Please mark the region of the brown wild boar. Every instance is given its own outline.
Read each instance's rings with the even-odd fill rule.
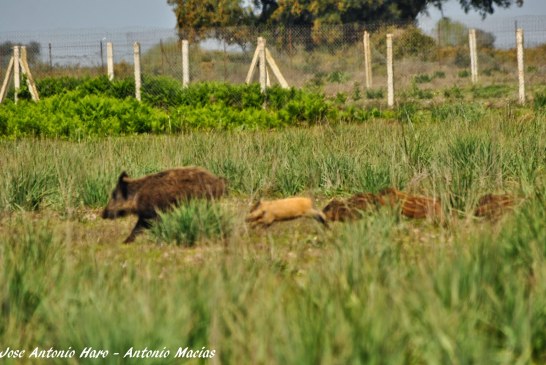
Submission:
[[[104,219],[113,219],[131,214],[138,215],[138,221],[129,236],[125,239],[124,243],[132,242],[141,231],[151,226],[151,222],[158,217],[158,212],[166,211],[179,204],[190,199],[197,198],[209,199],[218,198],[226,193],[226,180],[216,176],[205,169],[198,167],[185,167],[183,168],[172,169],[139,178],[130,178],[125,171],[119,176],[117,184],[111,195],[110,199],[102,214]]]
[[[252,222],[255,224],[261,224],[266,228],[276,221],[280,221],[291,220],[306,216],[314,218],[328,228],[326,218],[322,212],[314,208],[311,199],[304,197],[292,197],[283,199],[269,201],[261,200],[252,207],[246,218],[246,222]]]
[[[504,213],[513,208],[515,204],[515,199],[513,196],[506,194],[486,194],[479,199],[477,206],[473,214],[478,217],[482,217],[491,220],[495,220],[501,217]]]
[[[439,199],[422,196],[413,196],[393,188],[385,188],[378,194],[381,205],[394,206],[400,206],[401,214],[409,218],[418,219],[428,218],[443,221],[443,213],[440,201]]]
[[[358,193],[345,200],[333,199],[324,207],[323,212],[328,220],[333,221],[344,221],[358,219],[362,217],[362,212],[370,209],[371,208],[377,208],[380,202],[378,197],[371,193]]]

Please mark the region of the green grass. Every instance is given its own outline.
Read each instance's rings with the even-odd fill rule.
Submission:
[[[225,211],[217,204],[210,202],[191,201],[170,212],[160,214],[161,218],[151,229],[152,234],[159,242],[174,243],[178,245],[193,246],[200,240],[207,240],[211,241],[227,239],[231,232],[231,224],[230,216],[232,215]]]
[[[477,104],[453,104],[425,110],[406,104],[396,118],[357,125],[339,124],[271,131],[203,132],[161,136],[147,135],[65,141],[50,139],[0,140],[0,310],[0,351],[8,346],[32,351],[35,347],[76,350],[74,360],[56,359],[53,363],[99,363],[77,357],[86,346],[123,354],[130,349],[169,349],[171,356],[153,363],[178,363],[173,357],[179,347],[215,349],[215,359],[187,363],[324,364],[540,364],[546,362],[546,116],[541,108],[522,108],[509,105],[502,109],[489,109]],[[131,245],[121,245],[135,219],[102,220],[97,217],[122,169],[134,177],[176,166],[202,165],[229,181],[230,195],[211,205],[191,205],[177,210]],[[376,191],[389,186],[441,198],[445,209],[458,210],[444,225],[401,218],[386,208],[353,223],[334,223],[329,231],[310,219],[278,223],[267,229],[252,229],[243,222],[246,212],[257,197],[281,197],[294,194],[311,195],[319,208],[332,197],[363,191]],[[494,224],[472,218],[472,208],[480,195],[490,192],[508,192],[520,198],[516,209]],[[110,356],[107,362],[144,363],[144,359],[120,359]]]

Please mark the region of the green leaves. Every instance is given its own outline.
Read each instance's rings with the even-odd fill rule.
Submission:
[[[103,76],[90,79],[44,79],[40,84],[40,90],[45,90],[39,103],[22,100],[17,105],[9,101],[0,108],[0,136],[15,138],[30,136],[65,138],[75,140],[90,136],[112,136],[149,133],[175,133],[193,130],[240,130],[273,129],[291,125],[313,125],[326,122],[351,121],[365,121],[370,116],[365,110],[327,99],[322,93],[307,90],[285,89],[278,87],[269,88],[265,94],[260,91],[259,85],[233,85],[217,83],[199,83],[184,89],[176,79],[161,77],[143,77],[143,102],[136,101],[132,96],[134,92],[134,82],[128,78],[111,82]]]
[[[71,91],[63,94],[45,98],[38,103],[21,101],[17,104],[8,103],[0,109],[0,120],[8,121],[0,130],[4,136],[15,138],[30,136],[57,137],[63,138],[76,139],[86,136],[103,136],[161,132],[168,119],[166,114],[145,104],[140,103],[133,99],[118,100],[111,97],[93,95],[81,96],[80,91]]]

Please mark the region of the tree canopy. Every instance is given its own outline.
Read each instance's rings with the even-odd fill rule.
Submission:
[[[307,26],[316,26],[320,24],[342,24],[349,23],[410,22],[415,21],[416,17],[430,6],[434,6],[440,9],[449,0],[254,0],[250,2],[245,0],[166,0],[172,6],[176,16],[178,29],[190,36],[205,28],[247,25],[272,24]],[[524,0],[457,0],[465,11],[477,11],[483,16],[494,13],[495,8],[506,8],[515,4],[521,6]]]

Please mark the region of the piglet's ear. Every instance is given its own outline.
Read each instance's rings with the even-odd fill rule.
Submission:
[[[125,180],[128,176],[128,175],[124,170],[119,177],[118,180],[118,185],[120,188],[124,199],[127,199],[128,195],[128,184]]]

